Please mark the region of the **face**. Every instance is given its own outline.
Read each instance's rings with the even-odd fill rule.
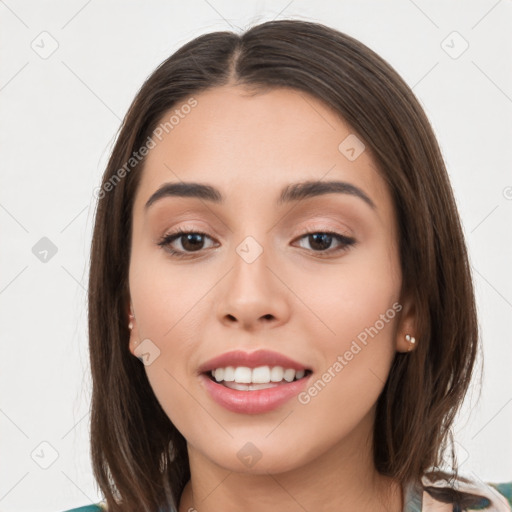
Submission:
[[[285,88],[251,95],[242,87],[224,86],[195,95],[194,108],[175,108],[185,113],[148,153],[134,204],[129,284],[133,320],[129,350],[135,355],[142,354],[148,379],[161,406],[195,453],[218,466],[237,472],[276,473],[299,467],[338,447],[362,444],[372,429],[376,401],[383,388],[396,351],[408,350],[404,337],[410,320],[409,307],[400,296],[401,280],[396,221],[390,194],[369,153],[337,114],[311,95]],[[154,195],[163,185],[193,183],[211,186],[216,190],[197,195],[190,186],[186,195],[174,189]],[[294,183],[320,182],[299,194],[293,194]],[[324,187],[333,181],[342,183],[329,191]]]

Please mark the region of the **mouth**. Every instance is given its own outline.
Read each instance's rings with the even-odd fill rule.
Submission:
[[[270,366],[266,365],[253,368],[245,366],[235,366],[219,367],[209,371],[203,372],[203,375],[213,382],[233,390],[242,391],[256,391],[273,388],[306,379],[311,375],[312,371],[308,369],[302,369],[286,368],[282,366]]]
[[[199,374],[200,383],[209,398],[228,411],[239,414],[259,414],[268,413],[279,408],[301,393],[306,387],[312,375],[312,371],[308,369],[295,370],[290,368],[262,366],[254,368],[244,367],[222,367]]]
[[[278,352],[260,349],[252,352],[236,350],[222,354],[202,364],[198,370],[201,385],[209,397],[219,405],[231,412],[246,414],[254,414],[265,413],[278,408],[299,394],[306,386],[312,375],[312,369]]]

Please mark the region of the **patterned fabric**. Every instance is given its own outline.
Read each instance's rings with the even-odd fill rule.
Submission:
[[[404,505],[403,512],[456,512],[484,510],[488,512],[512,512],[512,482],[500,483],[485,483],[477,479],[472,479],[464,477],[449,482],[435,477],[438,473],[428,473],[418,482],[410,482],[404,486]],[[72,509],[65,512],[107,512],[106,502]]]
[[[411,482],[404,487],[404,505],[403,512],[455,512],[484,510],[490,512],[512,512],[512,482],[500,483],[486,483],[476,478],[461,477],[447,481],[439,475],[446,476],[446,473],[428,473],[422,477],[421,482]]]

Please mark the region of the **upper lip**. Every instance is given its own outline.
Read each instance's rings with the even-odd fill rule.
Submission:
[[[224,368],[229,366],[238,367],[242,366],[244,367],[255,368],[261,366],[280,366],[286,369],[305,370],[310,369],[302,364],[279,353],[266,350],[258,350],[251,352],[247,352],[240,350],[236,350],[222,354],[207,361],[199,367],[199,372],[202,373],[208,372],[217,368]]]

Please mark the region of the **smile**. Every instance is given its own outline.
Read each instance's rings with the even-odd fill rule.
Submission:
[[[284,383],[302,379],[309,370],[296,370],[292,368],[285,369],[281,366],[261,366],[254,368],[239,366],[237,367],[230,366],[223,368],[217,368],[211,371],[211,378],[229,388],[244,391],[250,391],[271,388]]]
[[[260,367],[252,369],[245,367],[225,367],[206,373],[200,374],[200,380],[207,393],[217,404],[230,411],[241,414],[260,414],[272,411],[283,405],[301,392],[305,388],[311,374],[311,370],[301,370],[297,371],[280,367]],[[256,381],[266,379],[269,374],[268,382],[254,382]],[[233,380],[223,380],[226,372],[227,378]],[[276,380],[282,373],[282,378]],[[236,382],[241,379],[246,382]],[[272,374],[276,382],[272,381]]]

